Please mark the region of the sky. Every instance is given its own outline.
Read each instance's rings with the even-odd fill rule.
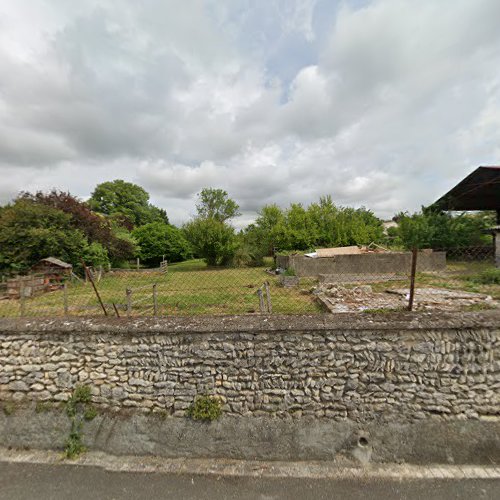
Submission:
[[[139,184],[150,193],[152,203],[166,209],[172,223],[181,224],[194,215],[196,194],[204,187],[223,188],[239,203],[242,215],[235,223],[241,227],[254,219],[259,208],[272,202],[286,208],[292,201],[308,204],[329,193],[338,205],[365,206],[385,220],[400,211],[413,211],[436,200],[478,165],[500,165],[500,1],[492,0],[133,0],[0,0],[0,203],[7,203],[20,191],[61,189],[86,199],[98,183],[119,178]]]

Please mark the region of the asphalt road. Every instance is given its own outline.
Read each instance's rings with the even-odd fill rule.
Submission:
[[[490,479],[419,479],[402,481],[386,479],[307,479],[199,476],[156,473],[112,472],[96,467],[71,465],[43,465],[0,462],[0,500],[64,500],[72,498],[80,500],[197,499],[217,500],[232,499],[242,500],[251,499],[267,500],[288,499],[340,499],[345,500],[356,499],[371,500],[414,499],[437,500],[460,499],[496,499],[500,497],[500,480]]]

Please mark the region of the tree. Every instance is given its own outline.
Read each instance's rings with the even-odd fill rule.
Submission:
[[[20,195],[20,199],[47,206],[61,211],[71,216],[71,223],[73,227],[82,231],[90,242],[98,243],[107,250],[107,255],[115,262],[126,260],[132,258],[136,251],[135,244],[131,239],[126,228],[128,220],[124,217],[116,216],[115,220],[93,212],[88,204],[66,192],[54,190],[48,193],[39,191],[34,194],[25,192]]]
[[[149,203],[149,195],[141,186],[121,180],[115,180],[98,184],[90,197],[89,204],[92,209],[106,215],[119,215],[127,217],[136,227],[142,225],[152,222],[163,222],[168,224],[168,218],[165,210],[157,208]]]
[[[475,214],[463,213],[456,215],[449,212],[445,212],[429,207],[422,207],[421,212],[412,214],[400,213],[395,218],[399,225],[391,232],[396,236],[395,243],[409,249],[413,247],[441,249],[465,246],[477,246],[489,244],[489,237],[482,232],[493,224],[494,218],[494,213],[480,212]]]
[[[0,212],[0,266],[8,270],[24,271],[41,259],[52,255],[77,267],[81,258],[88,248],[88,241],[83,232],[73,226],[71,216],[57,209],[22,198],[2,208]]]
[[[228,197],[228,193],[222,189],[204,188],[198,195],[199,201],[196,205],[197,212],[199,217],[205,219],[213,219],[221,222],[225,222],[230,219],[241,215],[238,211],[239,207],[237,203]]]
[[[169,262],[181,261],[188,259],[191,255],[191,251],[190,246],[182,231],[176,227],[159,222],[153,222],[135,229],[132,234],[138,243],[140,248],[139,253],[140,258],[148,264],[157,264],[162,260],[163,254]]]
[[[197,256],[204,258],[207,264],[211,266],[226,265],[230,263],[238,247],[238,244],[235,233],[234,228],[218,220],[211,218],[203,219],[199,217],[183,226],[187,238],[192,245]]]
[[[204,258],[208,265],[226,265],[230,263],[238,247],[238,243],[234,228],[227,224],[228,220],[239,215],[239,207],[233,200],[229,198],[227,192],[221,189],[205,188],[199,193],[196,206],[198,215],[195,219],[184,226],[184,231],[196,254]]]

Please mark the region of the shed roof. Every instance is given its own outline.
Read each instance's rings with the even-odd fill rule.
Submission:
[[[59,259],[52,257],[48,257],[43,259],[42,259],[38,262],[44,262],[52,264],[65,269],[71,269],[72,265],[62,261]]]
[[[500,166],[480,166],[434,203],[435,207],[445,210],[500,210]]]

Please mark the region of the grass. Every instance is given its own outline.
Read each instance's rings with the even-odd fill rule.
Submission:
[[[259,312],[259,301],[257,290],[267,280],[270,284],[273,313],[317,313],[323,310],[312,295],[303,295],[298,288],[283,289],[278,283],[278,277],[265,273],[265,267],[243,268],[210,268],[201,260],[191,260],[185,262],[170,264],[168,274],[155,271],[150,273],[116,272],[108,274],[96,285],[110,317],[115,315],[113,302],[117,307],[121,316],[127,316],[127,299],[126,290],[131,289],[131,316],[151,316],[153,312],[153,284],[156,284],[157,308],[157,316],[211,314],[250,314]],[[91,285],[77,282],[68,286],[69,315],[99,315],[103,314]],[[25,300],[24,309],[26,316],[64,316],[64,296],[62,290],[45,294],[35,298]],[[16,300],[0,300],[0,317],[20,316],[20,303]],[[316,280],[301,280],[301,287],[307,288],[314,284]]]
[[[157,271],[136,273],[118,271],[106,275],[97,285],[108,314],[114,316],[113,302],[122,317],[127,315],[127,289],[131,289],[131,316],[153,316],[153,284],[156,284],[157,316],[215,314],[259,314],[259,300],[257,291],[266,280],[270,283],[273,313],[290,314],[298,313],[311,314],[324,312],[313,295],[302,291],[316,284],[316,280],[301,278],[300,287],[284,288],[279,284],[277,276],[266,274],[265,267],[243,268],[210,268],[201,260],[192,260],[169,265],[169,273],[161,273]],[[418,288],[442,288],[450,290],[460,290],[491,295],[493,299],[500,300],[500,287],[498,283],[498,271],[489,263],[451,261],[445,271],[437,272],[417,273],[416,282]],[[79,283],[69,283],[68,290],[69,315],[74,316],[103,315],[102,311],[90,284]],[[64,315],[64,296],[62,290],[45,294],[35,298],[25,300],[24,313],[30,317],[55,317]],[[406,275],[397,280],[369,282],[374,292],[382,292],[389,288],[409,288],[409,281]],[[2,300],[0,304],[0,317],[11,317],[20,316],[20,302],[16,300]],[[364,283],[354,283],[343,286],[354,287]]]

